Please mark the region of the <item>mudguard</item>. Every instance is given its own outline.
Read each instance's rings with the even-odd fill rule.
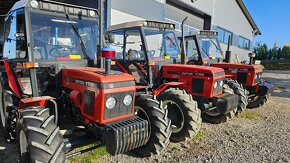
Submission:
[[[274,85],[268,82],[264,81],[258,84],[258,92],[257,90],[256,95],[263,96],[269,94],[271,94],[272,93],[274,89]]]

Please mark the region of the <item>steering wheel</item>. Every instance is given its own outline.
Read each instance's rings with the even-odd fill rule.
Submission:
[[[69,46],[65,46],[61,45],[62,46],[57,46],[53,48],[49,51],[49,55],[53,57],[65,57],[72,53],[74,49],[73,48]]]
[[[198,61],[199,57],[198,59],[198,53],[193,54],[191,57],[187,57],[190,59],[188,60]]]
[[[154,58],[154,56],[156,52],[155,50],[150,50],[149,52],[149,56],[150,58]]]

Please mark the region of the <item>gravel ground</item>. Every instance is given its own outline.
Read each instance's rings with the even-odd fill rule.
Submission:
[[[226,123],[218,125],[215,125],[204,123],[202,129],[199,139],[187,141],[188,142],[173,144],[172,142],[167,149],[159,155],[144,159],[133,156],[130,154],[126,154],[113,157],[111,156],[104,156],[95,162],[168,162],[251,162],[290,162],[290,78],[290,72],[273,71],[269,71],[264,74],[264,79],[275,84],[276,87],[271,99],[266,105],[257,109],[249,110],[245,112],[244,116],[238,117]],[[16,144],[6,144],[2,138],[2,132],[0,128],[0,162],[16,162]]]

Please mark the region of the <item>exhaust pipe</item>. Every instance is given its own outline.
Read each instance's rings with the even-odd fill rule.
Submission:
[[[255,56],[256,58],[256,54],[254,53],[249,53],[248,55],[250,59],[249,64],[250,65],[255,64],[254,61]]]
[[[110,75],[111,73],[111,63],[112,59],[116,58],[115,57],[115,53],[116,53],[114,49],[110,48],[102,48],[102,57],[105,58],[105,71],[106,75]]]
[[[231,36],[229,36],[228,39],[228,43],[227,50],[225,56],[224,62],[229,63],[230,63],[231,59],[231,53],[230,48]]]
[[[184,29],[184,25],[188,17],[186,17],[182,22],[182,33],[181,48],[181,62],[182,64],[186,64],[186,57],[185,46],[185,42]]]

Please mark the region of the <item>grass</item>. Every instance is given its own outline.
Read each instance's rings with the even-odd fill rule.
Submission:
[[[252,120],[257,120],[261,117],[256,113],[248,111],[246,111],[240,114],[240,118],[242,118]]]
[[[210,134],[210,132],[206,130],[202,131],[200,131],[193,139],[192,137],[192,141],[197,141],[202,139],[206,137]]]
[[[267,70],[290,70],[290,63],[287,59],[287,61],[271,62],[265,62],[261,64],[264,65]]]
[[[72,163],[95,163],[99,162],[98,159],[103,156],[109,155],[106,151],[105,147],[104,146],[99,148],[98,148],[82,155],[71,158],[70,161]],[[86,149],[91,147],[95,145],[90,145],[88,146],[87,146],[79,148],[75,151],[74,152]]]

